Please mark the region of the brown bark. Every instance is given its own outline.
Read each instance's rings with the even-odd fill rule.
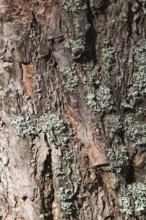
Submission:
[[[56,220],[80,220],[145,219],[145,210],[137,214],[135,210],[130,216],[125,214],[120,205],[119,194],[126,189],[127,185],[139,182],[143,183],[145,176],[145,160],[146,156],[144,144],[140,144],[140,149],[136,145],[137,139],[141,141],[141,133],[135,133],[139,138],[133,140],[126,125],[119,122],[114,122],[114,118],[124,121],[126,116],[134,118],[142,124],[145,120],[145,93],[139,92],[136,98],[136,103],[132,107],[123,107],[125,100],[132,99],[134,95],[128,96],[129,88],[136,84],[133,75],[137,70],[136,62],[134,56],[133,51],[140,40],[145,38],[145,1],[132,0],[128,1],[122,0],[90,0],[86,1],[40,0],[0,0],[0,110],[1,114],[0,137],[0,216],[1,220],[37,220],[41,219]],[[126,146],[127,155],[123,159],[121,167],[109,168],[112,162],[108,153],[108,149],[120,149],[121,144]],[[142,139],[146,133],[142,130]],[[120,168],[120,174],[116,171]],[[145,47],[141,52],[145,52]],[[115,123],[112,128],[111,123]]]

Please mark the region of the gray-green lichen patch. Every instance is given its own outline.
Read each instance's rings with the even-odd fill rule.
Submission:
[[[73,92],[75,87],[78,85],[78,79],[77,75],[76,75],[74,70],[70,67],[61,67],[60,70],[60,72],[64,75],[66,79],[65,86],[67,90]]]
[[[70,191],[72,190],[66,189],[64,187],[60,187],[58,190],[58,194],[57,195],[58,199],[60,202],[61,209],[66,213],[64,214],[71,215],[75,209],[75,207],[72,201],[71,201],[73,197],[74,194]]]
[[[37,160],[36,155],[37,157],[37,151],[36,147],[34,143],[29,142],[29,156],[28,165],[32,167],[35,167],[37,164]]]
[[[73,195],[74,194],[70,191],[72,190],[66,189],[63,188],[65,187],[60,187],[58,190],[58,198],[62,201],[67,201],[72,199]]]
[[[129,215],[133,215],[138,216],[146,212],[146,180],[142,183],[139,182],[127,185],[126,189],[122,191],[120,195],[119,196],[119,200],[122,212],[129,216]]]
[[[85,85],[87,85],[87,88],[86,93],[87,91],[86,100],[87,104],[92,110],[94,112],[106,111],[107,112],[111,111],[114,107],[114,102],[112,94],[110,88],[108,88],[105,84],[101,82],[101,78],[102,77],[98,76],[98,80],[93,68],[94,70],[94,64],[92,63],[88,65],[85,71],[85,74],[83,78],[82,83]]]
[[[22,116],[14,115],[11,120],[11,124],[15,127],[18,137],[19,136],[23,138],[29,136],[34,136],[38,134],[38,133],[42,130],[38,128],[33,121],[32,121],[28,118],[26,118]]]
[[[70,215],[74,212],[75,208],[72,202],[61,202],[61,209],[68,215]]]
[[[110,89],[105,85],[104,84],[100,84],[100,85],[97,90],[92,91],[94,92],[89,92],[86,97],[87,103],[90,108],[94,111],[97,112],[95,111],[99,112],[102,111],[106,111],[108,112],[112,110],[114,106],[114,103],[112,95]]]
[[[128,16],[127,12],[123,11],[119,14],[120,19],[126,22],[128,17]]]
[[[113,103],[114,105],[113,98],[111,92],[111,90],[105,85],[100,85],[98,89],[97,90],[96,96],[97,102],[98,102],[101,109],[106,109],[110,111],[112,108],[113,110]]]
[[[142,121],[137,121],[131,116],[126,116],[125,119],[124,124],[125,130],[125,134],[128,140],[135,143],[137,147],[141,147],[146,145],[146,123]]]
[[[125,108],[129,108],[133,109],[135,107],[133,106],[139,105],[139,104],[143,97],[144,96],[146,95],[146,66],[145,62],[146,50],[146,41],[145,39],[141,39],[136,45],[136,47],[133,51],[134,56],[135,60],[135,67],[136,69],[133,74],[132,85],[129,86],[126,101],[122,104]]]
[[[87,103],[88,106],[94,111],[96,111],[97,107],[96,99],[96,95],[94,93],[90,92],[89,92],[86,97]]]
[[[65,48],[70,48],[73,58],[76,59],[80,58],[82,54],[86,51],[86,42],[83,36],[81,36],[76,39],[69,39],[69,40],[65,42],[64,47]]]
[[[95,66],[94,63],[92,63],[88,65],[85,71],[85,74],[82,80],[83,84],[86,85],[91,88],[93,87],[93,88],[97,86],[97,84],[98,86],[100,82],[99,81],[98,79],[97,81],[96,73],[93,71]]]
[[[74,157],[73,152],[74,151],[64,151],[64,156],[63,157],[65,161],[69,163],[73,162]]]
[[[107,155],[109,159],[110,163],[110,170],[116,173],[119,173],[128,165],[129,159],[127,151],[127,149],[124,145],[120,144],[121,145],[117,145],[119,146],[115,148],[108,148],[107,151]]]
[[[71,134],[70,133],[69,129],[65,124],[63,120],[59,118],[59,116],[55,114],[51,114],[49,115],[45,115],[40,118],[45,122],[45,124],[44,129],[43,127],[44,132],[48,132],[50,136],[50,139],[56,144],[54,145],[61,146],[65,146],[67,143]]]
[[[110,132],[114,134],[116,133],[120,133],[123,129],[123,121],[121,117],[122,116],[116,115],[108,115],[106,118],[106,124],[108,127]]]
[[[72,13],[76,12],[80,10],[85,10],[87,9],[87,5],[85,1],[79,0],[60,0],[60,3],[63,9],[68,12],[72,12]]]
[[[78,58],[85,52],[86,48],[86,43],[84,39],[82,38],[84,37],[81,37],[75,40],[73,40],[69,43],[71,43],[71,49],[72,53],[75,58]]]
[[[115,57],[115,48],[110,46],[106,47],[105,46],[102,50],[102,60],[105,67],[105,68],[110,69],[111,66],[114,61]]]

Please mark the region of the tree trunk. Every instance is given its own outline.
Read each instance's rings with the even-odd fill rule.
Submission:
[[[145,163],[146,157],[146,124],[145,120],[146,92],[146,41],[145,37],[146,29],[146,0],[140,0],[37,0],[0,0],[0,7],[0,135],[0,219],[5,220],[102,220],[134,220],[138,219],[142,220],[146,219],[146,186],[145,173],[146,167]]]

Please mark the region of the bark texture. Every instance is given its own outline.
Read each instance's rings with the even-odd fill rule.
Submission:
[[[105,220],[146,219],[146,183],[145,178],[146,162],[146,125],[145,121],[146,91],[146,72],[145,68],[146,42],[145,38],[146,32],[146,0],[140,0],[56,0],[0,0],[0,219],[6,220]]]

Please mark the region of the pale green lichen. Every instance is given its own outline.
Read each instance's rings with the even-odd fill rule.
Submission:
[[[85,1],[79,0],[60,0],[60,3],[63,9],[68,12],[73,12],[71,13],[79,11],[80,10],[86,10],[87,8],[87,3],[86,5]]]
[[[55,114],[51,114],[49,115],[45,115],[40,118],[45,122],[44,131],[48,133],[49,133],[50,137],[50,139],[54,142],[56,146],[62,146],[66,145],[70,136],[70,133],[68,127],[67,128],[63,120],[59,118],[59,116]]]
[[[82,80],[83,84],[88,85],[90,89],[94,90],[97,85],[99,85],[100,81],[98,79],[97,81],[96,73],[92,70],[94,70],[94,66],[96,66],[92,63],[88,65],[85,71],[85,74]]]
[[[71,47],[71,49],[73,56],[78,58],[84,53],[86,49],[86,45],[85,41],[82,37],[80,38],[79,38],[75,40],[70,41]]]
[[[135,60],[135,66],[137,69],[133,74],[133,80],[132,84],[128,89],[127,98],[126,96],[126,101],[123,103],[122,104],[125,108],[129,108],[134,109],[134,106],[140,103],[140,101],[142,98],[142,97],[146,95],[146,67],[145,63],[146,49],[146,41],[145,39],[141,39],[136,45],[136,47],[133,51],[134,56]]]
[[[146,180],[142,183],[139,182],[127,185],[126,189],[124,191],[123,190],[119,196],[119,200],[122,212],[129,216],[129,215],[133,215],[138,216],[146,212]]]
[[[36,153],[37,152],[36,147],[35,145],[31,143],[29,147],[29,156],[28,165],[30,165],[32,167],[36,167],[37,164]]]
[[[11,120],[11,124],[15,127],[18,137],[19,136],[23,138],[28,136],[32,136],[37,135],[40,131],[41,129],[38,128],[33,121],[32,121],[28,118],[26,118],[22,116],[14,115]]]
[[[74,59],[76,59],[80,58],[82,54],[86,51],[86,42],[84,38],[82,32],[81,35],[79,38],[75,39],[70,39],[66,41],[65,40],[64,48],[66,48],[70,49]]]
[[[87,103],[87,104],[92,110],[96,111],[96,104],[97,106],[96,99],[96,95],[93,93],[89,92],[86,97]]]
[[[58,190],[58,198],[62,201],[67,201],[72,199],[73,195],[72,191],[69,189],[65,189],[64,187],[60,187]]]
[[[113,99],[111,94],[111,90],[105,85],[100,85],[98,89],[97,90],[96,96],[97,102],[98,102],[101,109],[104,109],[110,111],[112,108],[113,110],[113,103],[114,105]]]
[[[91,108],[94,111],[100,112],[101,111],[106,111],[108,112],[112,110],[113,108],[113,104],[114,104],[110,89],[105,85],[104,84],[100,84],[97,90],[93,90],[93,92],[89,92],[86,97],[87,103]]]
[[[89,90],[86,97],[87,103],[87,105],[94,111],[98,111],[96,112],[103,111],[110,111],[112,108],[113,110],[113,105],[114,103],[110,88],[108,88],[105,84],[101,83],[101,81],[100,76],[98,80],[94,71],[93,73],[94,65],[94,64],[89,64],[85,72],[85,75],[83,79],[83,83],[87,85],[89,89]]]
[[[60,202],[61,208],[67,215],[71,215],[74,210],[75,210],[75,207],[72,201],[70,200],[73,198],[73,194],[70,189],[65,189],[64,187],[60,187],[58,190],[58,192],[57,197]]]
[[[68,215],[70,215],[74,212],[75,208],[72,202],[61,202],[61,209]]]
[[[131,116],[126,116],[125,119],[124,123],[125,125],[125,134],[128,139],[129,141],[130,139],[130,141],[135,143],[137,147],[145,146],[146,144],[146,123],[142,121],[137,121]]]
[[[64,75],[66,79],[65,86],[67,90],[73,92],[75,87],[78,85],[78,79],[77,75],[76,75],[74,70],[70,67],[65,66],[67,67],[62,67],[60,68],[60,72]]]
[[[145,62],[146,50],[146,40],[144,39],[138,42],[134,51],[134,55],[136,63],[137,69],[138,70],[134,73],[133,77],[132,92],[134,92],[133,96],[146,94],[146,66]]]
[[[127,13],[124,11],[122,11],[119,15],[119,16],[122,20],[127,21]]]
[[[116,48],[112,47],[108,46],[110,47],[104,47],[102,50],[102,60],[105,67],[105,68],[109,69],[111,66],[115,58],[115,49]]]
[[[67,151],[66,153],[65,151],[63,158],[66,160],[64,161],[71,162],[72,162],[74,157],[73,154],[73,152],[71,151]]]
[[[113,133],[118,133],[122,131],[123,129],[123,122],[121,116],[115,115],[108,115],[106,118],[106,123],[108,126],[110,132]]]
[[[128,165],[129,159],[126,147],[125,146],[120,144],[117,148],[113,149],[115,148],[108,148],[107,151],[107,155],[109,159],[110,163],[110,170],[116,173],[119,173]]]

